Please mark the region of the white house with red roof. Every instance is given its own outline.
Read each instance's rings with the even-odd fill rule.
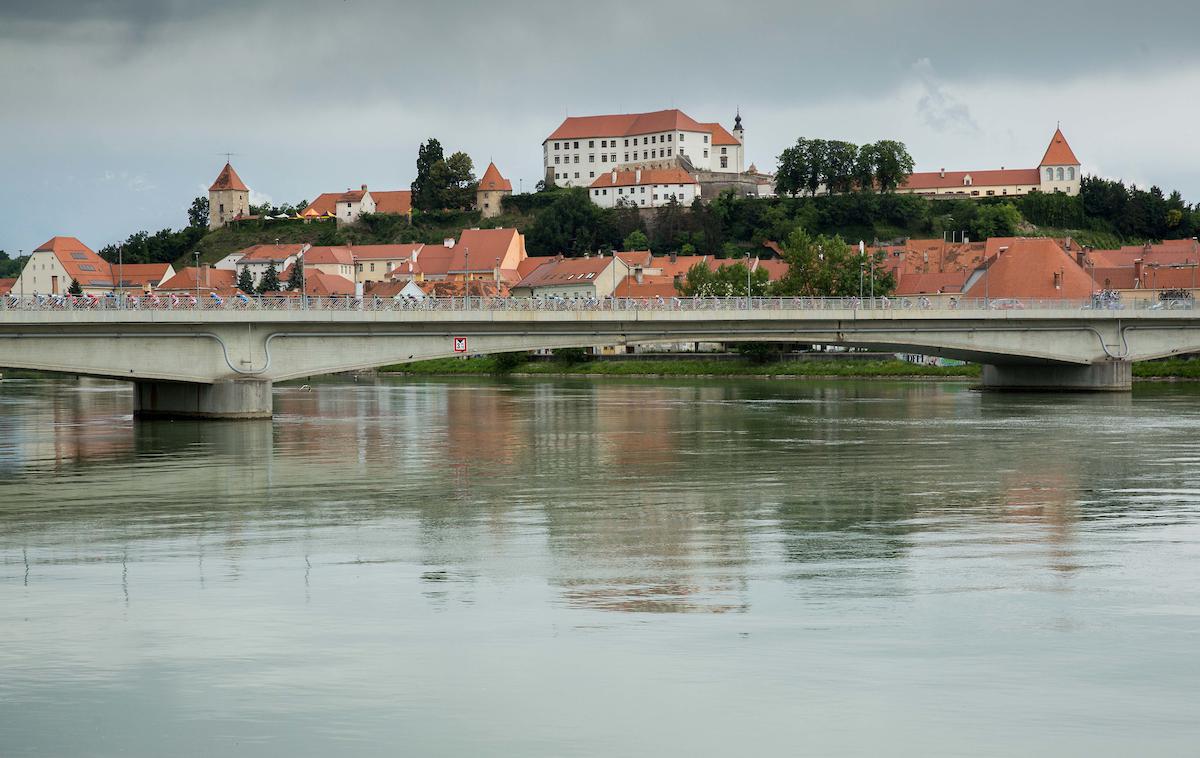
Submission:
[[[687,206],[700,195],[700,185],[694,177],[682,168],[649,169],[613,170],[600,176],[590,185],[589,194],[593,203],[599,206],[609,208],[621,205],[630,205],[638,207],[659,207],[675,201]]]
[[[744,170],[744,134],[739,113],[730,132],[716,122],[698,122],[677,108],[647,113],[568,117],[542,142],[546,182],[568,187],[589,187],[599,177],[616,169],[649,168],[682,168],[700,171],[736,174]]]
[[[1080,188],[1081,166],[1060,129],[1056,130],[1037,168],[1015,169],[1006,168],[971,171],[948,171],[943,168],[935,172],[914,172],[895,192],[906,194],[917,194],[964,199],[1023,195],[1038,192],[1078,195]]]
[[[113,291],[114,287],[113,275],[110,264],[99,256],[75,237],[55,236],[34,250],[13,285],[12,292],[29,296],[36,294],[44,295],[65,294],[73,281],[77,281],[85,294],[101,294]]]
[[[558,297],[566,299],[604,298],[610,296],[629,274],[630,266],[619,257],[610,255],[598,255],[584,258],[564,258],[560,256],[538,266],[515,286],[511,290],[513,297]]]
[[[348,190],[344,192],[321,193],[300,212],[301,218],[312,219],[335,218],[339,224],[352,223],[364,213],[373,213],[411,216],[411,190],[371,190],[364,184],[357,190]]]

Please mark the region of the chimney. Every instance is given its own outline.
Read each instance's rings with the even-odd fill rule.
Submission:
[[[1057,291],[1062,289],[1063,273],[1060,269],[1060,271],[1054,272],[1054,287]]]
[[[208,263],[204,263],[201,268],[202,280],[202,286],[206,288],[209,287],[209,276],[210,266]]]
[[[615,185],[617,181],[617,170],[615,167],[611,172],[611,182]]]
[[[366,192],[368,187],[367,184],[362,184],[361,187],[361,191]]]
[[[1068,252],[1072,249],[1072,245],[1073,241],[1071,237],[1067,237],[1065,241],[1065,248]]]
[[[1081,248],[1077,250],[1075,256],[1077,264],[1082,268],[1084,268],[1086,263],[1086,248]]]
[[[641,184],[641,174],[642,172],[640,168],[635,169],[635,184]]]
[[[644,274],[643,267],[639,266],[634,269],[635,281],[639,284],[643,284]]]
[[[945,178],[945,167],[941,168],[939,174],[940,174],[940,178]]]
[[[495,281],[498,287],[501,280],[501,276],[500,259],[496,257],[493,272]]]
[[[674,275],[673,281],[674,285],[678,288],[682,284],[683,280],[683,275],[678,273]]]
[[[1144,260],[1140,258],[1134,260],[1134,288],[1141,288],[1144,270]]]
[[[453,248],[455,245],[455,240],[452,238],[444,238],[443,245],[447,248]]]
[[[669,258],[670,262],[673,263],[677,262],[678,255],[674,252],[670,253]]]

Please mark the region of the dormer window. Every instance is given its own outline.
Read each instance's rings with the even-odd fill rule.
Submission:
[[[964,177],[963,183],[964,181],[964,186],[971,186],[972,184],[972,178],[969,174]]]

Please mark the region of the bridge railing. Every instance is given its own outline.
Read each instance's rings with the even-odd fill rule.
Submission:
[[[550,297],[520,298],[464,297],[436,298],[321,296],[266,297],[238,295],[223,297],[203,293],[199,298],[190,293],[158,293],[143,296],[45,295],[0,297],[0,311],[328,311],[365,312],[479,311],[486,312],[547,311],[637,312],[644,311],[728,312],[733,311],[781,311],[785,310],[874,312],[883,311],[942,312],[999,311],[1053,311],[1190,310],[1196,307],[1193,300],[1134,300],[1126,302],[1097,297],[1085,300],[1065,299],[906,297],[877,298],[743,297],[566,298]]]

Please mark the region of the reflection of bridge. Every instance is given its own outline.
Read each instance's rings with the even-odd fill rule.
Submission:
[[[271,415],[271,384],[275,381],[449,356],[539,349],[653,342],[774,341],[855,346],[958,358],[984,364],[984,385],[992,388],[1126,390],[1131,382],[1130,362],[1200,350],[1200,321],[1191,309],[1144,308],[1097,311],[1069,301],[1005,302],[1009,309],[966,300],[951,304],[911,303],[911,307],[844,299],[742,299],[652,301],[611,300],[598,303],[538,303],[520,300],[426,302],[415,304],[313,300],[302,310],[294,300],[194,308],[187,305],[143,302],[136,308],[115,309],[66,303],[0,307],[0,366],[131,380],[137,384],[136,409],[140,414],[212,417],[260,417]]]

